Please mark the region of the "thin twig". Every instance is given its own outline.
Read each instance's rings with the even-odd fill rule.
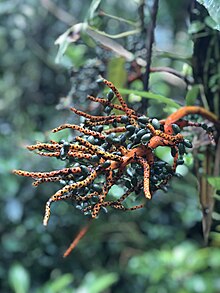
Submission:
[[[145,17],[144,12],[145,4],[145,0],[141,0],[138,8],[138,12],[140,19],[141,23],[141,27],[142,33],[146,33],[145,21],[144,20]]]
[[[172,68],[168,67],[151,67],[150,69],[150,73],[162,72],[166,72],[171,74],[181,79],[188,85],[192,85],[194,84],[194,80],[191,76],[187,76],[183,74]]]
[[[41,0],[41,4],[52,14],[60,20],[65,23],[69,25],[73,25],[73,22],[74,24],[76,20],[75,19],[73,16],[61,8],[56,5],[53,1],[49,0]]]
[[[150,68],[152,56],[152,49],[154,41],[154,32],[156,24],[156,19],[157,15],[158,7],[159,0],[154,0],[151,10],[151,21],[148,27],[147,40],[146,48],[147,50],[147,54],[146,61],[147,61],[145,74],[144,77],[144,89],[145,91],[149,91],[149,82]],[[143,100],[143,102],[145,101],[147,100]]]
[[[68,256],[76,246],[82,238],[85,235],[89,228],[91,224],[91,223],[90,221],[87,225],[82,228],[72,242],[68,248],[65,252],[63,256],[64,258]]]
[[[186,86],[195,84],[194,83],[194,79],[190,76],[185,75],[178,71],[172,68],[168,67],[151,67],[150,69],[150,73],[154,73],[163,72],[168,73],[175,76],[185,82]],[[128,75],[128,82],[130,83],[138,79],[143,79],[143,74],[141,71],[140,67],[138,67],[138,65],[134,63],[134,67],[136,65],[134,73]]]

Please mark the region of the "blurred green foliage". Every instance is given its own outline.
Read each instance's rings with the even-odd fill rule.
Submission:
[[[197,180],[192,171],[192,157],[187,159],[187,165],[178,169],[183,177],[174,179],[167,194],[160,192],[147,204],[146,208],[136,212],[122,213],[111,211],[96,220],[83,240],[67,259],[62,259],[62,254],[86,220],[70,203],[62,202],[53,205],[50,223],[46,229],[42,225],[45,200],[57,190],[56,184],[44,186],[34,189],[28,179],[18,178],[10,173],[13,168],[36,171],[57,169],[65,164],[56,160],[38,157],[24,149],[25,145],[56,138],[64,138],[49,134],[49,130],[62,123],[73,121],[76,117],[70,114],[66,108],[73,104],[91,111],[101,111],[92,109],[80,92],[91,95],[92,85],[99,72],[90,71],[95,58],[102,64],[105,75],[110,79],[115,77],[115,69],[113,64],[117,64],[117,72],[122,79],[121,86],[126,87],[125,78],[129,70],[128,62],[115,62],[115,54],[102,49],[86,38],[69,47],[60,65],[55,64],[57,49],[53,42],[71,25],[84,21],[92,1],[39,1],[33,0],[11,1],[0,1],[0,50],[1,54],[0,69],[1,78],[0,83],[0,203],[1,207],[0,220],[1,247],[0,278],[0,291],[20,293],[32,292],[59,293],[86,292],[90,293],[107,292],[161,292],[220,292],[219,273],[219,248],[212,247],[203,248],[201,224],[201,213],[198,199]],[[169,66],[183,73],[192,53],[192,43],[186,27],[187,11],[187,1],[179,1],[175,4],[172,0],[161,1],[156,32],[156,46],[153,58],[153,66]],[[186,86],[182,80],[164,73],[155,73],[151,75],[150,85],[155,97],[161,95],[169,98],[172,103],[185,104]],[[124,0],[118,1],[102,1],[101,7],[106,13],[136,22],[139,20],[138,7],[141,1]],[[108,17],[98,17],[93,19],[95,26],[109,34],[115,34],[128,29],[127,24]],[[151,99],[148,108],[149,114],[161,118],[173,110],[172,105],[166,106]],[[90,77],[91,82],[79,89],[79,75],[83,81]],[[135,82],[129,86],[139,91],[143,90],[142,84]],[[136,107],[140,101],[135,95],[128,100]],[[219,234],[213,234],[214,245],[220,246]],[[128,38],[117,41],[128,49]],[[69,66],[73,66],[74,76],[70,77]],[[76,83],[78,87],[68,94]],[[63,11],[69,15],[62,19]],[[193,95],[186,100],[196,100]],[[145,11],[147,20],[150,15]],[[59,103],[59,111],[55,109]]]

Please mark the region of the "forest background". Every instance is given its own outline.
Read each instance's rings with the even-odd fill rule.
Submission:
[[[136,70],[127,55],[122,58],[122,51],[116,52],[109,49],[110,40],[118,43],[137,58],[147,61],[147,36],[151,18],[150,12],[154,1],[143,1],[121,0],[101,1],[76,0],[72,1],[30,0],[20,1],[0,1],[0,49],[1,53],[0,70],[0,114],[0,176],[1,191],[0,198],[1,212],[0,216],[1,252],[0,274],[1,292],[14,292],[18,293],[35,292],[61,292],[65,293],[80,292],[96,293],[101,292],[143,292],[154,293],[179,292],[220,292],[220,267],[219,204],[217,199],[212,215],[213,219],[208,247],[204,245],[202,226],[202,213],[199,199],[198,180],[195,169],[195,158],[192,152],[185,157],[185,165],[180,168],[181,178],[174,178],[167,193],[159,192],[145,208],[139,211],[123,213],[113,210],[101,215],[94,223],[87,234],[68,258],[62,259],[63,253],[86,220],[80,211],[65,202],[55,203],[51,220],[47,228],[43,227],[42,222],[45,202],[50,195],[57,190],[57,184],[33,188],[28,179],[15,177],[10,171],[15,168],[21,168],[25,170],[51,170],[63,166],[62,161],[38,158],[23,147],[36,141],[47,141],[52,138],[50,130],[62,123],[73,122],[76,117],[67,109],[72,106],[88,111],[96,111],[86,99],[87,94],[101,93],[95,81],[100,74],[117,84],[120,88],[140,90],[144,89],[144,83],[138,79],[132,81],[131,76]],[[218,70],[220,65],[219,33],[204,7],[193,1],[177,1],[168,0],[159,2],[155,33],[155,42],[152,53],[152,68],[173,68],[175,75],[165,71],[150,73],[149,88],[159,99],[146,99],[135,94],[127,96],[129,103],[135,108],[140,109],[152,117],[162,118],[174,110],[172,101],[180,105],[193,103],[207,106],[219,116],[219,74],[206,71],[206,80],[201,78],[201,68],[209,68],[209,63]],[[66,49],[65,44],[61,42],[60,50],[53,42],[72,25],[86,21],[99,31],[94,39],[85,32],[72,34],[77,39]],[[208,94],[212,93],[218,103],[202,99]],[[104,47],[99,33],[104,31],[107,42]],[[208,54],[206,49],[212,45],[216,48],[213,53]],[[120,38],[110,38],[109,35],[115,35],[123,33]],[[205,95],[197,87],[202,82]],[[171,102],[163,101],[160,96],[169,98]],[[117,187],[115,193],[121,193],[121,187]],[[202,43],[204,38],[208,39],[210,43]],[[202,153],[199,160],[205,157]]]

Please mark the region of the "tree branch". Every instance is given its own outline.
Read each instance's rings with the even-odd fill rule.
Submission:
[[[144,77],[144,90],[147,91],[149,90],[149,82],[150,68],[152,56],[152,49],[154,41],[154,32],[156,24],[156,19],[157,15],[158,7],[159,0],[154,0],[150,13],[151,15],[151,21],[148,27],[147,40],[146,46],[147,52],[146,63],[147,61],[146,68],[146,69]],[[146,101],[145,99],[144,101]]]

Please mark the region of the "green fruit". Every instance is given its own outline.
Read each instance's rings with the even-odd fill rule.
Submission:
[[[104,168],[108,168],[111,164],[112,163],[108,160],[102,164],[103,169]]]
[[[144,135],[141,137],[141,142],[143,143],[147,143],[150,139],[152,137],[151,133],[148,133]]]
[[[157,183],[159,179],[159,177],[155,175],[154,175],[150,177],[150,179],[153,183]]]
[[[192,144],[189,140],[185,139],[184,138],[183,143],[187,148],[192,148]]]
[[[126,140],[126,138],[125,134],[122,134],[118,136],[118,139],[121,141],[119,142],[123,144]]]
[[[88,142],[92,144],[96,143],[95,142],[95,138],[93,136],[89,136],[87,139]]]
[[[116,129],[117,125],[117,121],[115,119],[112,124],[114,128],[115,127]]]
[[[207,123],[206,125],[205,123],[200,126],[205,130],[209,129],[208,128]]]
[[[88,168],[84,165],[81,165],[80,167],[83,174],[88,174],[89,172]]]
[[[114,143],[115,135],[115,133],[112,133],[110,134],[106,137],[106,141],[111,144]]]
[[[102,125],[98,125],[98,127],[97,125],[95,130],[98,132],[102,132],[103,128],[103,126]]]
[[[130,134],[133,134],[135,131],[135,126],[129,124],[129,125],[126,126],[126,130],[129,131]]]
[[[131,184],[134,186],[136,186],[138,181],[137,178],[138,177],[133,176],[131,179]]]
[[[207,130],[207,132],[213,132],[213,130],[214,132],[213,127],[208,127]]]
[[[110,102],[114,97],[114,92],[111,90],[110,90],[107,95],[107,98]]]
[[[160,126],[160,122],[157,120],[159,119],[153,118],[151,123],[153,127],[157,130],[159,130],[161,125]]]
[[[129,121],[128,117],[124,115],[124,116],[121,117],[121,123],[127,123]]]
[[[125,186],[130,189],[132,186],[131,181],[127,179],[125,181]]]
[[[181,129],[180,128],[177,124],[172,124],[172,128],[175,135],[176,134],[180,133]]]
[[[149,132],[145,129],[142,129],[138,131],[136,135],[137,135],[137,138],[140,138],[144,135],[148,133]]]
[[[99,159],[100,159],[98,155],[94,155],[90,158],[91,162],[97,163],[98,161],[99,163]]]
[[[92,184],[91,187],[94,191],[99,192],[99,193],[102,192],[102,186],[101,186],[98,184]]]
[[[131,141],[135,141],[137,137],[136,133],[135,135],[134,133],[130,138]]]
[[[127,149],[131,149],[134,145],[133,143],[129,143],[127,146]]]
[[[178,147],[179,151],[179,154],[182,155],[185,153],[186,153],[186,151],[185,147],[183,143],[179,143]]]
[[[108,116],[112,110],[113,109],[109,106],[107,106],[104,108],[104,111]]]
[[[120,144],[121,142],[119,138],[115,138],[113,142],[115,144]]]
[[[174,158],[176,156],[177,152],[178,151],[174,148],[171,148],[171,154]]]
[[[148,119],[149,120],[146,116],[141,116],[136,120],[139,122],[144,124],[148,123]]]

